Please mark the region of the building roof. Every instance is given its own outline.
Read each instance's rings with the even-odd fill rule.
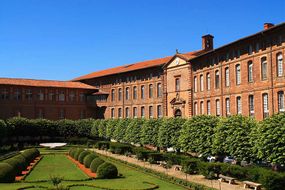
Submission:
[[[22,86],[41,87],[50,87],[65,88],[84,89],[90,89],[95,90],[96,88],[92,86],[79,82],[64,81],[46,80],[25,79],[18,78],[0,78],[0,85],[15,85]]]
[[[109,95],[109,93],[104,91],[99,91],[92,94],[93,95]]]
[[[143,69],[160,66],[162,66],[170,61],[173,57],[174,56],[167,56],[167,57],[150,60],[139,62],[132,64],[125,65],[107,69],[99,71],[93,72],[89,74],[78,77],[72,80],[73,81],[80,81],[88,79],[96,78],[106,76],[122,73],[138,70]],[[196,51],[182,54],[179,53],[180,56],[184,56],[185,58],[189,59],[196,56],[196,54],[200,52],[205,52],[202,50],[198,50],[200,51]]]

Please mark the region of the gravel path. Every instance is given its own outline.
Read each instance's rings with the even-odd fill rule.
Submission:
[[[205,179],[202,175],[187,175],[183,172],[174,170],[174,168],[166,169],[161,166],[154,164],[149,164],[148,162],[144,162],[136,159],[137,158],[128,157],[123,155],[113,154],[107,151],[104,151],[96,149],[91,149],[94,151],[100,154],[115,158],[116,159],[122,160],[137,165],[154,170],[165,174],[196,183],[202,184],[209,187],[215,188],[219,190],[244,190],[243,185],[241,182],[237,181],[237,184],[233,185],[229,184],[225,182],[220,183],[218,180],[209,180]]]

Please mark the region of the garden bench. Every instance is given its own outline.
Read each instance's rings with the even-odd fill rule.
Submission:
[[[227,181],[230,183],[228,184],[235,184],[235,182],[236,178],[231,177],[222,175],[221,174],[219,175],[220,179],[219,180],[220,182]]]
[[[254,190],[260,190],[262,185],[262,184],[257,183],[249,181],[243,181],[244,185],[244,189],[248,187],[254,187]]]

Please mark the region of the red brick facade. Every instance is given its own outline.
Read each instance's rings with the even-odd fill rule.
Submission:
[[[12,81],[0,80],[0,118],[7,118],[19,115],[30,118],[39,118],[56,119],[65,118],[72,119],[89,118],[133,118],[140,117],[149,118],[182,116],[187,117],[197,114],[207,114],[224,116],[236,114],[241,114],[254,117],[259,120],[269,115],[285,110],[284,94],[285,86],[285,67],[284,63],[285,49],[285,22],[275,26],[269,23],[265,23],[263,31],[236,41],[213,50],[213,36],[209,35],[202,36],[202,50],[182,54],[177,52],[174,56],[131,64],[92,73],[77,78],[70,82],[48,82],[36,80],[32,83],[19,79]],[[20,90],[21,98],[15,98]],[[50,99],[52,92],[55,97]],[[62,91],[64,95],[60,95]]]

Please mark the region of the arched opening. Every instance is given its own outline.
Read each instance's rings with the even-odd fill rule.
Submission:
[[[175,112],[174,116],[177,117],[182,117],[182,113],[180,109],[176,109],[178,110],[175,110]]]

